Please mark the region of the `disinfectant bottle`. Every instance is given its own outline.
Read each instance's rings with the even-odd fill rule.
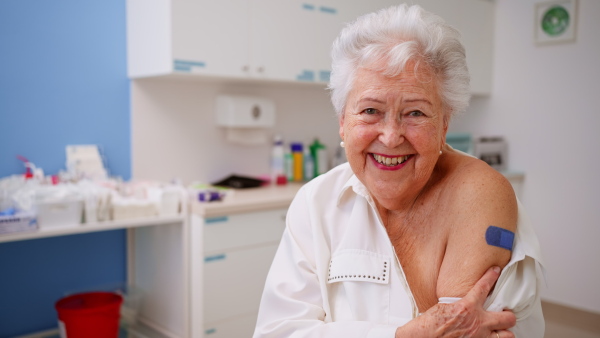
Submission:
[[[310,146],[310,148],[314,163],[314,177],[323,174],[328,171],[329,168],[327,152],[325,146],[320,143],[318,139],[315,139],[313,143]]]
[[[271,183],[274,184],[281,185],[286,184],[287,180],[285,172],[285,158],[283,142],[281,136],[277,135],[274,138],[274,139],[271,157]]]
[[[308,181],[314,178],[315,169],[313,157],[309,148],[310,147],[306,147],[304,150],[304,156],[303,160],[304,164],[304,181]]]
[[[291,143],[290,147],[293,160],[293,181],[302,181],[304,178],[303,170],[304,172],[303,153],[304,155],[303,148],[303,143]]]
[[[293,164],[293,158],[291,153],[289,149],[286,148],[284,151],[284,163],[285,175],[287,179],[288,183],[294,181]]]

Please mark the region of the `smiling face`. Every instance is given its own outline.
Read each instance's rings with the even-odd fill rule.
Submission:
[[[408,62],[405,71],[394,77],[385,76],[380,71],[370,68],[359,68],[356,73],[354,85],[348,96],[343,114],[340,118],[340,135],[345,144],[346,155],[354,172],[380,205],[389,210],[397,210],[412,204],[431,176],[444,143],[447,127],[443,105],[438,93],[437,83],[431,71],[422,63],[414,73],[414,63]]]

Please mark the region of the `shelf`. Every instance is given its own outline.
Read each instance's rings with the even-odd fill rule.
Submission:
[[[32,232],[20,232],[0,235],[0,243],[51,237],[79,234],[111,230],[124,229],[140,227],[161,225],[184,222],[184,216],[172,216],[170,217],[161,217],[141,218],[116,221],[111,221],[92,223],[84,223],[74,227],[50,228],[42,228]]]

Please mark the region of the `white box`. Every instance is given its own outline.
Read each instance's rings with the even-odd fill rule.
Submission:
[[[38,216],[37,217],[38,224],[40,229],[55,227],[72,227],[79,226],[82,220],[83,204],[82,200],[66,200],[68,201],[45,202],[37,203],[36,206]]]
[[[7,234],[21,232],[27,232],[34,231],[38,229],[38,225],[36,220],[35,213],[31,212],[20,212],[13,215],[6,215],[0,216],[0,234]]]
[[[221,95],[217,97],[216,104],[217,124],[218,126],[238,128],[265,128],[274,126],[275,122],[275,106],[273,102],[267,99],[249,96],[235,96]]]

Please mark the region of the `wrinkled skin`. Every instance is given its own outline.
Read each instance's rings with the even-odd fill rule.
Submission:
[[[514,338],[513,333],[507,330],[516,324],[516,317],[511,311],[495,312],[488,312],[483,309],[483,305],[495,282],[500,274],[500,270],[497,266],[489,269],[465,297],[456,303],[450,304],[437,304],[422,315],[396,331],[396,338],[405,337],[454,337],[497,338],[496,331],[498,336],[504,338]]]

